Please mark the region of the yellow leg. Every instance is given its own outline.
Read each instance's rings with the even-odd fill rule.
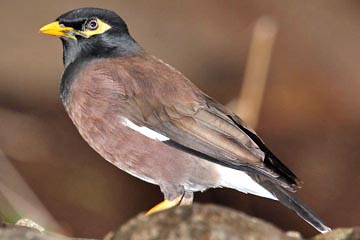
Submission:
[[[179,205],[183,197],[184,196],[181,196],[177,198],[171,201],[170,201],[166,199],[162,202],[158,204],[149,210],[145,215],[150,215],[154,213],[169,209]]]

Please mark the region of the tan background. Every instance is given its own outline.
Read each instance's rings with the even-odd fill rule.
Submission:
[[[261,16],[268,15],[277,20],[279,31],[273,53],[265,96],[257,131],[280,158],[304,180],[304,186],[299,192],[300,197],[332,227],[360,225],[360,161],[360,101],[358,93],[360,88],[360,5],[358,1],[343,1],[327,0],[311,1],[249,0],[207,1],[148,1],[144,0],[102,1],[46,1],[42,0],[26,1],[2,1],[0,11],[1,32],[0,59],[0,148],[10,160],[48,210],[70,235],[93,237],[103,236],[138,213],[147,209],[163,198],[158,187],[145,183],[126,174],[107,163],[84,143],[63,110],[58,95],[59,77],[62,71],[61,45],[59,40],[38,34],[38,29],[64,12],[78,7],[95,6],[115,10],[126,20],[134,37],[145,49],[181,70],[203,90],[223,103],[227,103],[237,95],[240,87],[254,22]],[[222,204],[268,220],[284,229],[300,230],[306,235],[315,234],[314,230],[286,208],[277,203],[229,190],[219,189],[196,194],[196,201]],[[14,221],[18,216],[5,196],[0,193],[1,215],[9,221]],[[3,175],[0,181],[7,182]]]

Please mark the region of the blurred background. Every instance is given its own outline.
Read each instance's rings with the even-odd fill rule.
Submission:
[[[26,1],[15,0],[2,2],[0,12],[1,27],[0,64],[0,217],[9,222],[14,222],[21,217],[28,217],[53,230],[80,237],[101,237],[113,230],[140,212],[147,210],[163,199],[158,187],[143,182],[119,170],[104,160],[83,141],[62,107],[59,97],[59,81],[62,71],[62,48],[59,40],[38,33],[38,29],[63,13],[74,8],[90,6],[106,8],[116,11],[125,19],[134,38],[148,51],[179,69],[208,94],[225,104],[236,102],[242,89],[254,27],[264,16],[268,17],[271,27],[277,29],[263,95],[263,101],[258,113],[257,131],[269,146],[304,182],[303,188],[298,191],[299,196],[332,227],[342,227],[360,224],[360,101],[359,97],[360,81],[359,57],[360,53],[360,2],[355,0],[281,1],[240,0],[156,1],[137,0],[107,1],[48,1],[42,0]],[[313,229],[289,210],[275,202],[225,189],[215,189],[195,195],[195,202],[214,203],[230,207],[267,220],[285,230],[299,230],[306,236],[316,234]]]

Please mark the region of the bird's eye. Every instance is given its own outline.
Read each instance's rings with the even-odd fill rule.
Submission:
[[[98,23],[96,19],[91,19],[93,20],[89,20],[86,24],[86,28],[90,30],[96,30],[98,27]]]

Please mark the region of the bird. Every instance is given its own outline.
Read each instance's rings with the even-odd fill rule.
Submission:
[[[59,37],[63,46],[63,59],[64,69],[60,82],[60,96],[67,113],[85,141],[106,160],[122,170],[142,180],[159,186],[165,199],[146,213],[152,214],[180,205],[192,205],[194,192],[204,191],[210,188],[228,188],[278,201],[293,211],[320,232],[325,233],[331,230],[316,214],[300,201],[294,193],[301,183],[298,177],[284,164],[273,153],[259,136],[238,116],[195,86],[191,81],[175,68],[145,51],[130,34],[128,27],[124,20],[114,11],[98,8],[79,8],[65,13],[40,29],[41,33]]]

